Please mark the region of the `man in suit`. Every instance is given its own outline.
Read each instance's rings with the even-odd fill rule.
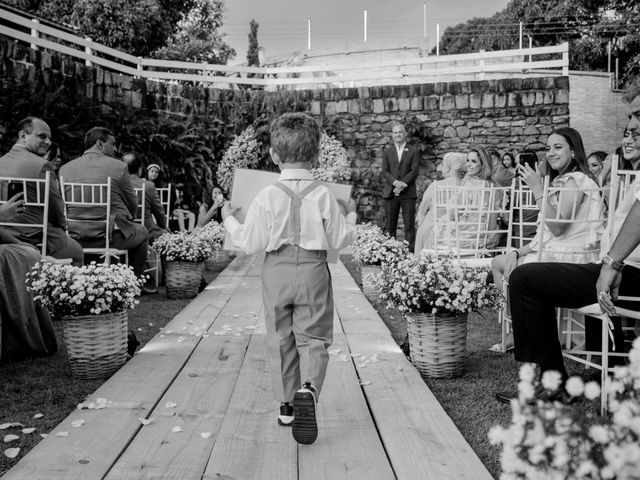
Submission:
[[[85,146],[86,150],[82,156],[63,165],[59,174],[67,183],[106,183],[111,177],[111,208],[110,245],[115,248],[128,250],[130,261],[137,276],[143,275],[147,256],[148,244],[148,230],[134,220],[137,209],[137,197],[126,165],[116,158],[116,141],[113,133],[104,127],[94,127],[85,134]],[[69,220],[69,231],[71,236],[75,238],[85,247],[102,247],[105,243],[103,226],[89,221],[104,218],[104,210],[99,207],[92,209],[68,207]]]
[[[74,265],[83,265],[83,254],[82,247],[66,234],[66,221],[64,211],[64,205],[55,173],[52,164],[43,158],[51,142],[51,134],[49,126],[42,119],[35,117],[28,117],[18,123],[18,138],[16,143],[8,153],[0,158],[0,176],[33,179],[45,179],[46,172],[50,172],[49,204],[47,238],[47,254],[59,259],[66,259],[71,258]],[[42,233],[40,229],[24,227],[4,227],[17,238],[21,241],[37,246],[42,243]],[[43,218],[43,212],[41,208],[27,205],[22,212],[18,213],[12,221],[19,223],[41,223]],[[26,199],[36,197],[35,185],[27,185]]]
[[[149,233],[149,243],[150,245],[161,235],[168,232],[165,228],[166,222],[165,210],[162,205],[154,183],[143,179],[139,176],[142,169],[142,163],[139,156],[136,152],[132,151],[123,154],[123,160],[127,166],[133,187],[140,189],[144,186],[145,196],[145,215],[144,224]]]
[[[406,132],[404,126],[399,123],[395,123],[392,128],[392,139],[394,144],[383,151],[382,162],[382,174],[384,182],[383,195],[386,214],[386,231],[395,238],[400,209],[402,209],[404,226],[405,240],[409,242],[409,249],[413,251],[415,240],[415,216],[417,195],[415,181],[419,173],[420,155],[418,151],[406,146]]]

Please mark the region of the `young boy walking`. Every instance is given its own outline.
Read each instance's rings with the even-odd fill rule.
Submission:
[[[342,214],[338,202],[327,187],[314,180],[310,169],[319,156],[320,128],[310,116],[300,113],[287,113],[276,119],[271,126],[271,158],[281,171],[279,181],[261,190],[248,209],[244,224],[240,224],[232,215],[232,208],[227,203],[222,210],[224,223],[235,245],[248,253],[266,251],[262,274],[262,293],[272,372],[274,397],[281,402],[278,424],[292,427],[293,438],[299,443],[310,444],[317,439],[316,402],[322,388],[329,358],[327,350],[333,339],[333,303],[331,279],[326,259],[328,249],[342,249],[355,239],[355,203],[351,200],[343,205],[347,212],[346,217]]]

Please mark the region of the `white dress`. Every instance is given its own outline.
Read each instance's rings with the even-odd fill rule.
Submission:
[[[576,222],[569,224],[568,228],[558,236],[554,236],[545,222],[543,233],[538,229],[535,236],[530,245],[534,251],[523,258],[523,263],[540,262],[588,263],[597,261],[599,256],[600,244],[605,222],[604,205],[600,196],[598,185],[590,178],[582,172],[570,172],[554,179],[551,186],[562,187],[571,177],[585,195],[574,216]],[[557,194],[550,196],[549,200],[552,206],[557,207]],[[541,247],[542,240],[542,253],[540,258],[538,254]],[[540,224],[540,217],[538,217],[538,227]]]

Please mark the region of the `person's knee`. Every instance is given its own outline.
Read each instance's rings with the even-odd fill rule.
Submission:
[[[505,260],[506,256],[503,254],[497,256],[492,259],[491,266],[492,270],[497,271],[502,273],[504,272],[505,264]]]

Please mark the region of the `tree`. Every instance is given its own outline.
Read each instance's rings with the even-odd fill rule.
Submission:
[[[248,66],[260,66],[259,57],[259,48],[257,34],[258,36],[258,29],[259,25],[253,18],[250,23],[250,32],[248,36],[248,41],[247,62]]]
[[[511,0],[505,9],[487,18],[475,18],[465,23],[447,28],[441,40],[440,53],[453,54],[477,51],[481,49],[490,50],[517,48],[520,21],[523,25],[523,37],[531,36],[534,46],[556,45],[565,42],[570,42],[570,69],[607,71],[607,49],[610,42],[613,56],[619,59],[621,67],[620,81],[624,84],[634,83],[640,75],[640,3],[635,0]]]
[[[153,55],[157,58],[196,62],[204,62],[212,64],[225,64],[235,57],[235,50],[222,40],[223,35],[220,31],[224,12],[224,0],[195,0],[191,9],[183,15],[178,24],[176,32],[171,36],[166,46],[157,50]]]

